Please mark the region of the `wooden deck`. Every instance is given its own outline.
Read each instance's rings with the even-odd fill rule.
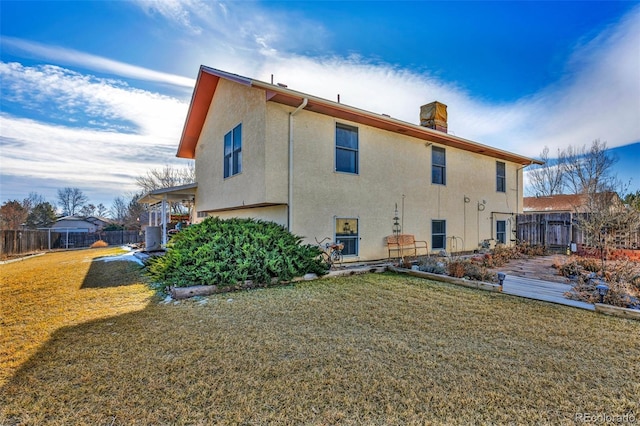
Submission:
[[[595,307],[593,304],[567,299],[563,294],[571,289],[571,285],[520,277],[512,275],[507,275],[503,284],[503,293],[521,297],[555,303],[587,310],[595,311]]]

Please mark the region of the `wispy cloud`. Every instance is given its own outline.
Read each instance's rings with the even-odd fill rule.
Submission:
[[[611,148],[640,141],[640,6],[634,8],[621,20],[590,39],[579,40],[560,80],[537,93],[514,102],[492,103],[479,98],[446,80],[446,75],[432,75],[428,72],[418,72],[354,55],[349,57],[304,55],[294,52],[308,50],[294,43],[318,43],[326,30],[313,21],[263,9],[260,4],[251,2],[213,3],[211,8],[199,10],[194,2],[181,2],[181,6],[193,20],[201,23],[201,39],[211,39],[213,33],[220,44],[197,58],[202,63],[267,81],[273,73],[276,80],[288,84],[290,88],[332,99],[339,93],[344,103],[378,112],[383,112],[412,123],[419,122],[419,106],[436,99],[449,105],[449,129],[457,135],[530,156],[538,156],[545,145],[554,149],[586,144],[597,138],[607,141]],[[313,34],[313,37],[300,37],[299,34]],[[173,19],[169,13],[164,18]]]
[[[193,87],[195,83],[193,79],[177,75],[157,71],[121,62],[71,49],[56,46],[52,46],[16,38],[3,36],[1,40],[2,48],[6,51],[15,51],[29,54],[40,59],[45,59],[60,65],[77,66],[87,70],[110,74],[117,76],[147,81],[169,84],[184,87]]]
[[[151,168],[175,162],[175,149],[186,114],[187,104],[174,98],[130,87],[122,81],[94,77],[54,66],[27,67],[16,63],[0,63],[0,73],[3,83],[3,90],[13,94],[8,102],[27,103],[37,109],[47,105],[66,118],[67,123],[21,118],[8,113],[0,113],[2,157],[2,174],[6,177],[27,175],[31,178],[55,180],[69,186],[94,189],[104,197],[108,193],[116,195],[135,189],[135,178]]]

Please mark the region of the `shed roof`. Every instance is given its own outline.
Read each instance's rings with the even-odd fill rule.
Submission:
[[[283,87],[204,66],[201,65],[177,152],[178,157],[195,159],[195,149],[220,78],[248,86],[263,89],[266,94],[266,101],[275,102],[293,107],[301,105],[304,99],[308,100],[305,110],[327,115],[432,142],[524,165],[535,164],[543,164],[540,161],[503,150],[485,145],[436,130],[399,120],[383,114],[378,114],[300,92]]]

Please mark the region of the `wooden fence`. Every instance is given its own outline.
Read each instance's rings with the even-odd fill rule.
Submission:
[[[565,250],[572,243],[579,245],[587,245],[592,242],[580,227],[574,214],[570,213],[526,213],[517,215],[516,220],[517,225],[516,236],[519,241],[523,241],[533,245],[541,245],[551,249]],[[640,229],[634,230],[618,230],[608,237],[607,243],[618,249],[640,249]]]
[[[0,233],[0,257],[3,258],[16,255],[36,252],[49,249],[49,231],[29,230],[2,230]]]
[[[138,231],[108,231],[93,233],[54,232],[53,230],[0,230],[0,258],[32,253],[53,249],[84,248],[90,247],[94,243],[99,240],[104,241],[110,245],[120,245],[144,242],[144,235]]]
[[[140,231],[107,231],[92,233],[67,232],[54,233],[58,235],[52,241],[52,248],[82,248],[89,247],[95,242],[100,240],[104,241],[110,245],[119,245],[137,243],[144,241],[144,234],[141,234]]]

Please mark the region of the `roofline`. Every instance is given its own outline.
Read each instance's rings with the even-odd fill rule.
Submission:
[[[306,97],[309,104],[303,109],[367,125],[392,132],[417,138],[428,142],[440,144],[524,165],[543,164],[541,161],[459,137],[447,133],[399,120],[383,114],[378,114],[341,103],[310,95],[280,86],[226,72],[202,65],[199,72],[179,146],[177,156],[191,159],[195,158],[195,149],[220,77],[221,78],[252,87],[263,89],[266,93],[266,100],[294,107],[299,106]],[[205,93],[200,90],[211,90]]]
[[[157,189],[144,194],[139,198],[137,202],[141,204],[152,204],[160,202],[168,195],[173,195],[186,196],[195,194],[195,190],[198,186],[197,182],[173,187],[163,188]]]

